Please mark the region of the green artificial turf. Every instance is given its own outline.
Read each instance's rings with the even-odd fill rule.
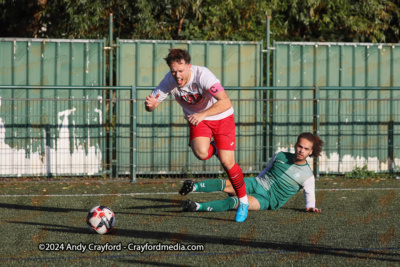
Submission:
[[[177,193],[183,180],[139,180],[135,183],[124,181],[104,182],[88,181],[60,182],[3,182],[0,187],[1,230],[2,236],[0,243],[0,261],[2,265],[46,266],[97,265],[116,266],[144,264],[148,266],[209,266],[214,265],[255,266],[398,266],[400,262],[400,211],[400,180],[376,180],[322,179],[316,183],[317,206],[322,209],[321,213],[303,213],[304,201],[303,192],[296,193],[280,210],[251,212],[244,223],[234,223],[235,211],[215,213],[209,212],[183,213],[179,205],[188,198],[201,202],[225,198],[224,193],[194,193],[182,198]],[[87,213],[92,207],[101,204],[109,207],[116,213],[116,228],[111,234],[101,235],[90,233],[85,222]],[[184,245],[196,244],[204,247],[204,251],[132,251],[133,245],[174,245],[180,248]],[[120,245],[122,250],[101,252],[93,249],[107,243],[117,249]],[[92,251],[87,247],[86,252],[66,250],[74,246],[88,246],[92,244]],[[39,251],[40,243],[54,251]]]

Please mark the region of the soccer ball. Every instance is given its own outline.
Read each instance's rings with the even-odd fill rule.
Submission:
[[[116,221],[114,213],[111,209],[105,206],[97,206],[92,208],[89,212],[87,216],[87,220],[86,221],[89,229],[93,232],[95,232],[99,234],[104,234],[110,232],[113,228],[115,224]]]

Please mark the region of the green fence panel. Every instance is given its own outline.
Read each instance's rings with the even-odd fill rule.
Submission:
[[[12,153],[24,155],[15,160],[16,169],[12,173],[17,176],[26,175],[33,175],[41,173],[38,168],[43,168],[48,165],[43,158],[51,152],[53,157],[48,161],[57,160],[57,169],[45,170],[45,173],[77,173],[84,174],[101,173],[102,166],[93,171],[84,166],[93,165],[96,160],[102,165],[104,153],[100,153],[105,149],[105,143],[101,135],[105,134],[101,128],[104,122],[105,115],[100,100],[104,97],[102,88],[89,88],[93,86],[105,86],[105,64],[103,48],[106,40],[25,39],[15,38],[0,38],[0,86],[11,86],[0,89],[0,97],[2,101],[0,118],[2,118],[4,133],[4,144]],[[85,86],[77,90],[68,86]],[[71,162],[76,162],[78,167],[71,167]],[[56,101],[62,99],[66,101]]]
[[[221,81],[222,85],[226,88],[234,106],[237,129],[237,160],[245,171],[251,171],[255,169],[254,165],[261,156],[262,152],[248,148],[256,143],[261,150],[263,142],[262,134],[256,135],[255,131],[262,132],[263,118],[263,102],[245,101],[251,99],[263,99],[263,90],[240,90],[233,87],[252,87],[261,86],[263,78],[262,73],[262,42],[215,42],[193,41],[165,41],[143,40],[117,40],[117,86],[137,86],[139,106],[137,115],[138,135],[138,174],[179,174],[186,175],[198,173],[223,173],[219,163],[215,158],[206,162],[200,161],[195,157],[188,146],[189,131],[180,106],[171,99],[164,102],[155,112],[149,113],[144,110],[144,99],[159,83],[169,71],[164,59],[170,48],[182,48],[188,50],[192,58],[192,64],[208,67]],[[129,135],[124,135],[118,145],[124,147],[129,140]],[[127,160],[118,154],[118,163]],[[119,173],[124,173],[126,169],[119,169]],[[123,98],[121,94],[116,98]]]
[[[344,43],[319,43],[275,42],[273,84],[278,90],[273,93],[273,99],[290,99],[276,108],[271,116],[274,131],[271,140],[280,139],[281,134],[287,134],[301,130],[296,125],[304,123],[299,118],[308,114],[307,107],[299,107],[292,101],[298,97],[293,95],[297,90],[289,91],[279,89],[279,87],[319,87],[323,88],[320,93],[321,100],[320,105],[320,126],[317,130],[312,124],[308,123],[310,131],[318,131],[325,141],[326,165],[320,167],[327,172],[345,173],[366,166],[369,170],[380,171],[388,171],[389,158],[394,158],[391,154],[392,146],[396,140],[391,140],[388,134],[389,128],[395,135],[398,123],[392,116],[399,113],[397,102],[389,100],[396,97],[398,91],[391,89],[399,85],[398,72],[400,68],[400,44]],[[298,109],[299,120],[290,114],[290,109]],[[305,99],[303,94],[308,91],[303,89],[300,98]],[[291,149],[287,145],[280,149]],[[286,118],[286,111],[290,115]],[[282,111],[278,109],[283,106]]]
[[[34,39],[12,38],[0,38],[0,67],[1,71],[0,80],[0,85],[40,85],[103,86],[105,83],[105,64],[103,52],[103,48],[105,45],[105,40],[79,40],[57,39]]]
[[[270,124],[269,141],[268,145],[271,147],[268,151],[268,159],[270,159],[273,155],[279,151],[287,151],[294,152],[294,145],[297,139],[297,136],[302,132],[313,132],[314,116],[314,88],[306,89],[308,88],[283,88],[285,89],[274,88],[277,90],[273,90],[273,98],[270,102],[272,107],[269,111]]]
[[[326,87],[335,86],[382,87],[399,86],[400,82],[396,74],[400,66],[400,44],[394,44],[351,43],[323,43],[275,42],[274,61],[274,73],[273,77],[274,85],[279,87],[286,86],[315,86]]]
[[[322,138],[326,141],[325,150],[326,158],[325,166],[322,166],[321,172],[334,173],[348,173],[358,168],[362,169],[365,165],[368,170],[376,172],[384,172],[398,170],[400,162],[396,152],[399,148],[397,141],[399,137],[399,118],[400,110],[398,103],[400,92],[398,87],[391,87],[389,91],[379,88],[371,88],[367,90],[343,87],[341,91],[327,88],[321,91],[321,125],[319,131]],[[391,165],[390,161],[397,162],[397,167]],[[355,95],[355,98],[346,98],[346,97]],[[367,94],[361,97],[366,91]],[[359,95],[356,91],[360,91]]]
[[[237,129],[236,159],[246,174],[259,173],[273,154],[280,150],[293,151],[297,135],[305,131],[317,131],[325,142],[324,152],[317,165],[310,160],[311,167],[318,166],[322,174],[345,174],[364,167],[375,172],[399,172],[400,161],[398,153],[400,146],[400,80],[397,75],[400,70],[400,44],[330,43],[298,43],[280,42],[274,43],[273,58],[273,87],[263,87],[262,42],[155,41],[151,40],[116,40],[116,82],[119,87],[106,87],[106,69],[105,40],[71,40],[0,38],[0,167],[0,176],[57,175],[121,175],[189,177],[193,175],[225,175],[219,162],[215,157],[207,161],[197,160],[188,146],[189,129],[180,106],[172,99],[167,99],[154,113],[144,111],[144,99],[158,84],[169,71],[164,59],[171,47],[188,49],[192,57],[192,64],[206,66],[220,79],[232,101]]]

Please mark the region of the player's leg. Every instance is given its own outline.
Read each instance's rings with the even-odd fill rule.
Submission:
[[[235,158],[234,149],[235,151],[236,138],[234,116],[232,115],[220,121],[219,120],[219,124],[212,128],[213,132],[214,138],[215,143],[218,150],[218,155],[221,163],[226,172],[231,183],[235,191],[236,195],[239,199],[239,207],[237,212],[236,221],[241,222],[245,220],[247,216],[247,210],[249,204],[242,170],[239,165],[235,162]]]
[[[196,183],[192,180],[185,180],[179,192],[183,196],[184,196],[192,192],[223,192],[236,197],[236,193],[229,179],[211,179],[197,182]],[[248,194],[255,193],[255,189],[254,178],[246,178],[244,179],[246,190]]]
[[[247,203],[246,196],[246,189],[244,183],[244,178],[242,170],[239,165],[235,162],[235,156],[234,151],[230,150],[218,149],[219,157],[221,163],[227,174],[232,186],[240,200],[241,201]]]
[[[203,160],[207,160],[213,156],[216,152],[216,148],[210,144],[210,138],[208,137],[197,137],[190,141],[190,146],[194,154],[198,159]]]
[[[183,211],[208,211],[221,212],[239,208],[239,199],[235,196],[231,196],[225,199],[213,201],[202,203],[198,203],[188,199],[182,204]],[[251,195],[248,195],[249,205],[248,210],[255,211],[260,210],[260,204],[257,198]]]
[[[225,192],[226,185],[227,181],[230,185],[230,180],[220,179],[210,179],[212,180],[207,180],[194,183],[193,180],[185,180],[179,192],[182,196],[184,196],[192,192],[210,192],[223,191]],[[231,188],[234,194],[234,192],[232,186],[228,187]]]
[[[216,154],[216,147],[210,144],[212,133],[211,129],[207,126],[205,122],[203,121],[197,127],[193,126],[195,125],[189,124],[190,130],[190,138],[189,145],[191,148],[194,154],[198,159],[202,160],[206,160],[210,158],[214,155]]]

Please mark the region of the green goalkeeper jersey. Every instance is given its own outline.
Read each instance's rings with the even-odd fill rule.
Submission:
[[[278,209],[293,195],[297,193],[300,189],[304,189],[304,192],[306,207],[313,208],[315,207],[315,179],[312,171],[308,163],[301,165],[295,164],[293,161],[294,154],[286,152],[278,152],[271,160],[267,166],[256,178],[257,182],[267,191],[270,198],[270,209]]]

